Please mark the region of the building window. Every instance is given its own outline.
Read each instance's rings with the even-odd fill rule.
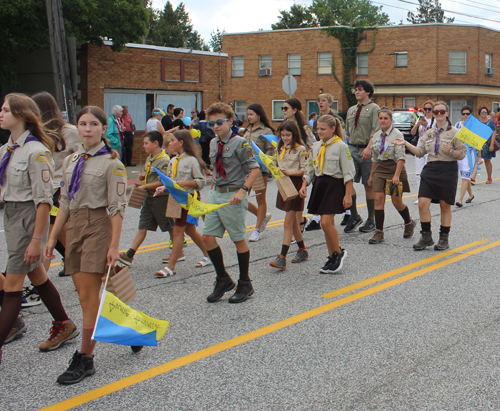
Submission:
[[[272,111],[272,120],[275,121],[283,121],[284,119],[284,115],[282,109],[283,104],[286,100],[273,100]]]
[[[318,74],[331,74],[332,72],[332,53],[330,52],[321,52],[323,53],[318,53]]]
[[[238,57],[232,57],[232,77],[243,77],[244,75],[244,57],[240,56]]]
[[[411,108],[415,107],[415,98],[403,98],[403,108]]]
[[[496,72],[495,71],[492,67],[492,54],[490,53],[486,53],[485,56],[485,67],[486,75],[492,75]]]
[[[496,114],[498,109],[499,107],[500,109],[500,102],[493,102],[492,105],[492,110],[494,114]]]
[[[368,75],[368,53],[358,53],[357,56],[357,75]]]
[[[269,76],[271,75],[272,63],[272,56],[270,55],[260,55],[259,58],[259,76]]]
[[[466,51],[455,51],[449,50],[449,74],[466,74]]]
[[[407,56],[407,52],[396,52],[395,55],[396,57],[395,62],[395,66],[398,67],[407,67],[408,60]]]
[[[291,75],[301,75],[301,55],[299,54],[288,54],[288,74]]]
[[[245,121],[246,119],[246,100],[235,100],[235,114],[237,115],[240,120]]]

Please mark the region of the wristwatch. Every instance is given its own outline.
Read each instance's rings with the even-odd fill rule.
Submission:
[[[246,185],[242,185],[241,188],[242,190],[243,188],[243,190],[248,192],[249,190],[247,186]]]

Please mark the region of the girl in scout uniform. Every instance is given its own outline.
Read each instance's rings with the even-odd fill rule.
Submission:
[[[415,223],[411,218],[408,207],[402,202],[402,192],[404,192],[410,192],[410,188],[405,167],[405,151],[403,147],[393,145],[392,141],[403,137],[402,133],[392,125],[392,113],[388,108],[383,107],[378,116],[381,129],[374,134],[371,147],[372,155],[371,159],[372,163],[370,176],[368,180],[368,185],[373,188],[375,195],[375,218],[376,230],[373,237],[369,241],[370,244],[376,244],[384,241],[384,234],[383,229],[385,214],[384,210],[386,193],[386,185],[388,181],[398,187],[399,183],[402,183],[402,191],[391,196],[392,203],[404,220],[405,223],[404,238],[410,238],[413,234]]]
[[[278,167],[285,175],[289,176],[296,189],[300,190],[302,186],[302,179],[306,166],[307,154],[307,150],[301,143],[301,138],[298,126],[292,121],[283,122],[278,129],[279,140],[278,149],[279,154],[277,160]],[[278,191],[276,203],[277,208],[286,212],[284,223],[284,234],[281,252],[274,261],[270,262],[271,266],[282,269],[286,269],[286,256],[288,252],[293,235],[294,235],[299,248],[291,263],[299,263],[308,259],[308,252],[305,246],[297,217],[297,213],[302,213],[304,206],[304,199],[300,196],[294,199],[285,202]]]
[[[307,184],[314,183],[308,206],[309,213],[321,215],[321,226],[324,232],[329,254],[326,263],[320,272],[325,274],[339,272],[348,253],[339,246],[339,238],[334,219],[335,214],[343,214],[345,210],[352,205],[351,192],[355,170],[353,161],[348,147],[343,141],[343,132],[339,120],[327,114],[319,118],[317,124],[317,129],[320,140],[313,145],[312,154],[308,160],[308,164],[299,193],[303,199],[307,197]]]
[[[6,96],[0,112],[0,127],[11,132],[9,140],[0,150],[0,194],[4,204],[4,227],[8,252],[2,309],[0,313],[0,362],[2,354],[1,348],[15,323],[21,308],[23,283],[26,275],[37,289],[40,297],[54,319],[49,338],[39,346],[41,351],[49,351],[57,349],[65,342],[76,337],[79,333],[75,325],[68,317],[62,305],[59,293],[48,278],[42,263],[43,259],[42,251],[48,236],[48,227],[49,213],[52,206],[52,186],[53,164],[50,153],[55,147],[49,131],[43,128],[39,110],[34,101],[25,95],[13,93]]]
[[[428,160],[421,174],[421,182],[418,195],[419,199],[419,212],[421,223],[421,239],[412,247],[416,250],[422,250],[434,244],[432,239],[430,203],[440,203],[441,213],[441,222],[439,242],[434,246],[434,250],[443,250],[449,248],[448,240],[452,217],[451,206],[455,201],[458,179],[458,169],[457,160],[464,159],[466,152],[465,144],[454,137],[459,133],[457,129],[451,125],[449,118],[449,109],[446,103],[440,101],[433,104],[433,114],[435,119],[434,126],[429,129],[422,138],[417,148],[403,139],[396,139],[392,144],[404,145],[414,154],[419,157],[423,157],[428,153]]]
[[[206,165],[201,159],[191,134],[187,129],[174,132],[170,144],[171,149],[179,154],[171,160],[169,169],[171,178],[180,186],[187,190],[192,194],[196,191],[199,197],[199,192],[205,185]],[[184,233],[186,232],[200,249],[203,253],[204,257],[196,266],[203,267],[211,264],[206,248],[201,235],[197,230],[195,225],[187,222],[188,210],[182,210],[181,218],[175,220],[173,232],[173,244],[172,251],[168,259],[168,265],[161,270],[155,272],[155,276],[161,278],[175,275],[175,265],[178,259],[181,254],[184,240]],[[164,187],[159,187],[156,192],[162,194],[167,188]]]
[[[125,192],[127,179],[124,165],[118,159],[118,153],[110,148],[108,140],[103,136],[106,129],[106,116],[100,108],[93,106],[87,106],[82,109],[77,117],[77,126],[83,144],[75,154],[66,158],[63,163],[63,177],[59,210],[54,227],[44,251],[46,259],[54,258],[53,250],[61,230],[67,221],[66,274],[72,275],[79,297],[83,313],[83,333],[81,349],[74,353],[69,368],[56,379],[60,384],[69,384],[76,383],[95,372],[92,354],[96,343],[91,340],[98,311],[101,279],[108,265],[112,267],[119,258],[118,248],[126,202]]]

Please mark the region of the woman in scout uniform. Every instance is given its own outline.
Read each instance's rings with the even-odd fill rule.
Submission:
[[[262,106],[258,102],[248,106],[247,111],[247,117],[249,124],[244,135],[244,137],[252,148],[252,142],[256,144],[263,153],[272,157],[275,152],[273,145],[265,138],[261,135],[274,135],[274,129],[270,124],[269,120]],[[256,227],[252,232],[248,241],[254,242],[259,241],[262,233],[273,216],[267,212],[267,203],[266,196],[268,180],[271,175],[270,171],[261,171],[261,175],[257,177],[254,186],[252,187],[256,194],[257,207],[250,201],[248,205],[248,210],[257,217]]]
[[[0,112],[0,127],[11,132],[9,140],[0,150],[0,196],[4,203],[4,227],[8,252],[2,309],[0,313],[0,362],[2,354],[2,347],[16,321],[21,308],[23,283],[26,275],[37,289],[40,297],[54,319],[49,338],[39,346],[41,351],[50,351],[59,348],[65,341],[75,338],[79,333],[73,322],[68,317],[62,305],[59,293],[48,278],[42,263],[43,259],[42,251],[48,236],[48,227],[49,213],[52,206],[52,184],[53,164],[50,153],[54,146],[53,140],[49,136],[51,132],[43,128],[39,110],[34,101],[25,95],[14,93],[6,96]]]
[[[297,191],[301,189],[302,185],[302,178],[306,169],[307,149],[300,143],[302,143],[298,127],[293,121],[283,122],[278,129],[279,140],[278,149],[279,154],[277,160],[278,167],[285,175],[289,176]],[[296,213],[302,213],[304,206],[304,199],[300,197],[285,202],[278,191],[276,203],[277,208],[286,212],[284,223],[284,231],[283,242],[281,252],[274,261],[270,263],[271,266],[282,269],[286,269],[286,258],[292,239],[292,235],[294,235],[299,248],[291,263],[299,263],[308,259],[308,252],[305,246]]]
[[[443,250],[449,248],[448,240],[452,217],[451,206],[455,201],[458,179],[458,168],[457,161],[465,157],[466,150],[465,145],[462,141],[455,138],[458,133],[457,129],[451,125],[449,118],[449,109],[446,103],[440,101],[433,104],[433,114],[435,119],[434,126],[430,128],[422,138],[417,148],[403,139],[396,139],[392,144],[404,145],[414,154],[419,157],[423,157],[428,153],[428,160],[421,174],[421,182],[418,195],[419,199],[419,212],[421,223],[421,239],[412,247],[416,250],[422,250],[434,244],[432,239],[430,203],[440,203],[441,213],[441,222],[439,242],[434,246],[434,250]]]
[[[179,154],[171,160],[170,176],[180,186],[192,194],[196,191],[199,198],[199,192],[205,185],[206,166],[199,156],[197,149],[190,132],[187,130],[180,130],[173,133],[172,139],[170,143],[171,149]],[[188,211],[183,208],[181,218],[175,219],[173,233],[173,244],[172,251],[168,259],[168,265],[155,273],[155,277],[168,277],[176,274],[175,267],[177,261],[182,252],[185,231],[201,250],[204,256],[202,260],[195,267],[203,267],[211,264],[206,248],[201,235],[196,229],[196,225],[187,221],[188,217]],[[157,188],[157,195],[162,193],[167,189],[164,187]]]
[[[81,350],[75,352],[68,369],[58,377],[57,381],[62,384],[76,383],[95,372],[92,354],[96,343],[90,339],[93,333],[99,305],[99,295],[102,277],[108,265],[113,267],[119,258],[118,248],[126,202],[125,192],[127,181],[125,168],[118,158],[118,153],[110,148],[108,140],[103,136],[106,129],[106,116],[100,108],[95,106],[86,106],[77,115],[77,127],[83,143],[75,154],[66,158],[63,164],[63,178],[59,212],[44,253],[47,259],[54,259],[53,251],[58,235],[67,221],[66,274],[72,275],[79,297],[83,313],[83,333]]]
[[[345,250],[340,248],[338,232],[334,220],[335,214],[343,214],[345,210],[352,205],[351,190],[355,173],[354,163],[348,147],[343,141],[343,132],[339,120],[329,115],[319,117],[317,124],[317,129],[320,140],[313,145],[307,168],[299,194],[303,198],[307,198],[307,184],[314,183],[308,206],[308,211],[313,214],[321,215],[321,226],[324,232],[329,254],[327,262],[319,272],[326,274],[338,272],[342,267],[347,254]]]
[[[402,192],[410,192],[410,188],[405,167],[405,151],[403,147],[393,145],[392,141],[403,137],[402,133],[392,125],[392,113],[387,107],[383,107],[379,114],[379,122],[381,129],[374,134],[371,147],[372,155],[372,165],[370,176],[368,180],[368,185],[373,188],[375,195],[375,218],[376,230],[373,237],[369,241],[370,244],[376,244],[384,241],[384,234],[383,230],[385,214],[384,209],[385,205],[386,189],[388,182],[394,185],[397,193],[391,194],[391,199],[394,206],[403,218],[405,225],[403,238],[410,238],[413,234],[415,223],[411,218],[408,207],[402,202]],[[402,184],[401,191],[399,189],[400,182]]]

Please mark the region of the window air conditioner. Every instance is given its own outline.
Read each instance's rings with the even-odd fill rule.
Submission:
[[[271,74],[271,69],[269,68],[262,68],[260,69],[259,70],[259,76],[270,76]]]
[[[495,74],[495,70],[496,69],[487,67],[486,70],[486,75],[490,75],[490,76],[494,74]]]

